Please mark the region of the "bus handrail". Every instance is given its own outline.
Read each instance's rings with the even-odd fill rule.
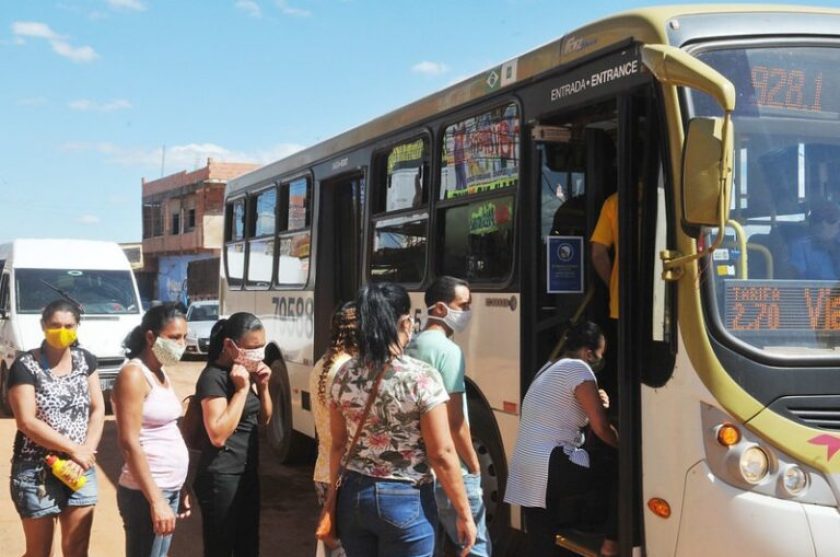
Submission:
[[[586,293],[583,299],[573,315],[566,323],[566,325],[560,338],[549,356],[549,361],[554,361],[558,356],[564,347],[567,337],[568,330],[575,325],[594,296],[594,289],[589,289]]]

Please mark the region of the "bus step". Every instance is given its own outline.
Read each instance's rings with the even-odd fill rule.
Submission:
[[[575,530],[561,530],[555,535],[555,544],[582,557],[598,557],[600,548],[603,538],[601,534],[582,532]]]

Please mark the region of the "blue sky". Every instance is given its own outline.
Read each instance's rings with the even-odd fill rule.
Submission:
[[[0,130],[0,241],[21,237],[62,237],[138,241],[141,235],[140,180],[161,177],[161,147],[166,146],[165,174],[202,167],[209,155],[217,160],[271,162],[554,39],[589,21],[639,5],[632,1],[502,0],[441,1],[369,0],[32,0],[4,1],[0,16]],[[839,5],[839,1],[815,4]]]

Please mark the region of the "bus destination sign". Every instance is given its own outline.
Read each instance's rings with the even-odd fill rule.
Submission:
[[[725,284],[725,305],[724,318],[726,328],[732,332],[791,333],[840,333],[840,283],[831,281],[764,280],[727,280]]]

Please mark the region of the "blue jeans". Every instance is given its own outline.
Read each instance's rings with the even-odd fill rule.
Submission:
[[[464,473],[463,480],[472,515],[477,529],[476,541],[470,553],[471,556],[480,557],[489,557],[492,551],[486,523],[486,510],[483,499],[483,493],[480,474],[472,474]],[[457,515],[455,510],[440,483],[436,482],[435,487],[435,500],[437,505],[439,521],[449,538],[456,546],[460,545],[456,524]],[[439,553],[442,554],[443,544],[443,535],[438,543]]]
[[[166,557],[172,541],[172,535],[160,536],[155,534],[152,522],[150,506],[142,491],[132,489],[119,485],[117,492],[118,509],[122,518],[125,532],[125,556],[130,557]],[[180,494],[179,490],[170,491],[162,490],[162,494],[169,504],[173,512],[177,514]]]
[[[352,472],[346,472],[337,498],[336,515],[338,535],[348,557],[431,557],[434,551],[435,539],[434,525],[436,521],[433,487],[431,483],[419,487],[406,482],[377,479]]]

